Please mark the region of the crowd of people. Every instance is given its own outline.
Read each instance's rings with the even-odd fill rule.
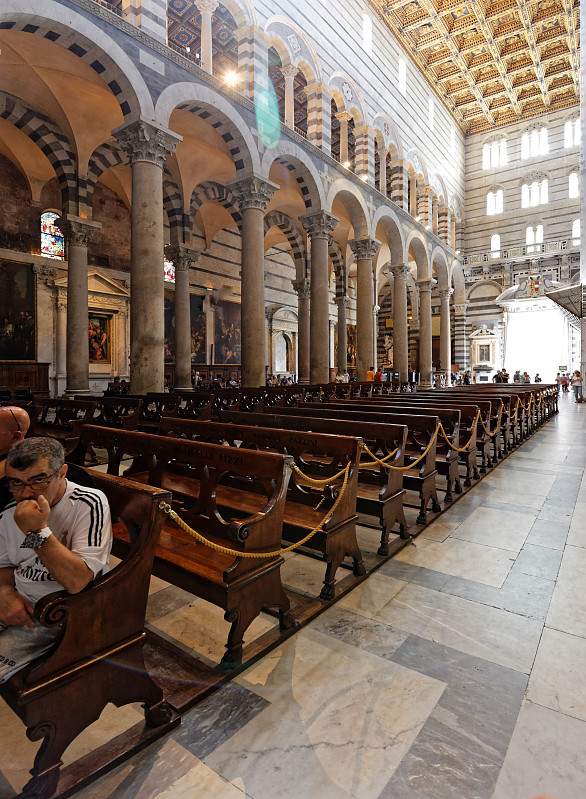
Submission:
[[[558,392],[568,393],[571,386],[576,402],[583,402],[583,380],[581,372],[579,370],[575,370],[572,374],[568,373],[557,373],[556,378],[556,383],[558,386]]]

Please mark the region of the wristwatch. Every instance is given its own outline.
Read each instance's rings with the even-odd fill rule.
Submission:
[[[20,548],[34,549],[34,550],[38,549],[44,545],[48,538],[52,535],[52,531],[47,526],[37,531],[29,531],[26,535]]]

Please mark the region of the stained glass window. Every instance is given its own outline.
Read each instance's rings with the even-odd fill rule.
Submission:
[[[174,283],[175,281],[175,268],[173,262],[166,259],[164,261],[164,281]]]
[[[64,237],[60,228],[54,222],[60,215],[51,211],[47,211],[41,215],[41,254],[46,257],[58,259],[64,259]]]

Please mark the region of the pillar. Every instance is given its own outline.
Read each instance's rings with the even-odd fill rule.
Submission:
[[[437,235],[439,235],[439,213],[438,198],[430,198],[430,202],[433,202],[431,209],[431,220],[432,232]]]
[[[465,304],[456,304],[454,307],[454,350],[455,362],[462,371],[468,368],[469,364],[466,311],[468,306]]]
[[[212,23],[213,15],[219,4],[218,0],[196,0],[196,6],[201,15],[201,27],[200,66],[204,70],[211,75],[213,71]]]
[[[281,68],[281,72],[284,78],[285,85],[284,108],[284,121],[287,126],[293,129],[295,128],[295,97],[294,88],[295,78],[298,72],[298,68],[292,64],[288,64]]]
[[[322,210],[311,214],[301,217],[302,224],[310,236],[311,246],[311,286],[310,317],[310,380],[312,384],[329,382],[329,320],[328,249],[330,236],[338,220]]]
[[[449,227],[449,209],[445,207],[441,207],[438,212],[438,216],[437,233],[439,237],[447,244],[449,244],[449,237],[448,233]]]
[[[374,153],[374,138],[371,131],[367,125],[361,125],[355,129],[355,172],[361,179],[373,186],[375,185]],[[380,187],[376,186],[377,190]]]
[[[67,313],[66,296],[60,291],[56,298],[56,358],[55,381],[55,397],[60,395],[62,386],[66,379],[67,373]]]
[[[309,383],[310,375],[310,282],[305,279],[294,282],[294,287],[297,293],[298,301],[298,383]]]
[[[122,0],[121,5],[121,14],[124,19],[140,28],[146,33],[166,45],[167,43],[167,0]]]
[[[451,362],[451,331],[450,308],[450,297],[453,293],[453,288],[440,289],[440,367],[446,376],[446,385],[450,386]]]
[[[581,136],[580,178],[581,210],[580,275],[582,287],[582,316],[580,324],[581,336],[580,370],[583,376],[583,381],[586,373],[586,249],[586,114],[584,110],[586,106],[586,58],[580,58],[580,84],[581,106],[582,111],[580,116]],[[586,39],[586,0],[580,0],[580,39],[583,48]]]
[[[365,380],[367,371],[374,365],[375,358],[374,333],[374,320],[373,309],[375,304],[374,289],[373,262],[380,245],[378,241],[368,239],[352,240],[349,243],[357,263],[357,374],[359,380]]]
[[[175,368],[174,389],[188,390],[192,389],[191,374],[191,330],[190,269],[196,266],[199,260],[200,253],[180,245],[173,245],[166,248],[166,256],[173,262],[175,269],[175,288],[174,299],[175,321]]]
[[[432,323],[431,298],[432,280],[418,281],[419,295],[419,359],[420,385],[425,388],[432,387]]]
[[[349,307],[349,298],[345,296],[341,296],[336,298],[337,308],[337,365],[338,373],[347,372],[348,367],[347,362],[347,311]]]
[[[340,163],[343,164],[350,162],[349,155],[348,126],[352,117],[350,113],[344,111],[336,114],[336,117],[340,124]]]
[[[65,394],[89,393],[88,311],[88,245],[102,226],[98,223],[83,220],[68,214],[63,225],[67,246],[68,273],[67,278],[67,333],[66,366],[67,377]]]
[[[324,84],[317,82],[312,82],[306,86],[308,122],[307,129],[307,139],[316,146],[320,148],[329,155],[331,154],[331,96],[327,88]]]
[[[234,34],[238,43],[238,58],[239,78],[238,91],[253,102],[266,97],[269,82],[268,69],[268,51],[269,47],[267,35],[256,26],[252,25],[238,28]]]
[[[409,207],[408,210],[411,216],[414,218],[418,215],[417,204],[417,179],[415,175],[409,175],[408,180],[408,203]]]
[[[241,379],[243,387],[259,387],[265,385],[266,343],[264,286],[264,214],[271,199],[278,186],[255,175],[230,184],[242,217],[241,292]]]
[[[181,137],[169,130],[161,128],[143,120],[138,120],[115,131],[116,139],[129,156],[132,172],[131,246],[130,357],[130,392],[136,394],[144,394],[150,391],[159,392],[164,391],[164,286],[162,275],[164,257],[162,173],[166,157],[174,151]]]
[[[391,267],[394,280],[393,291],[393,336],[394,370],[398,372],[401,383],[406,383],[408,379],[408,337],[409,333],[407,303],[407,276],[409,272],[408,264],[398,264]]]

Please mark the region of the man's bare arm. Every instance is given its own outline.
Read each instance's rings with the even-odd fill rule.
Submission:
[[[14,587],[14,567],[4,567],[0,569],[0,624],[7,626],[22,626],[33,627],[32,619],[33,607],[22,597],[17,593]]]

